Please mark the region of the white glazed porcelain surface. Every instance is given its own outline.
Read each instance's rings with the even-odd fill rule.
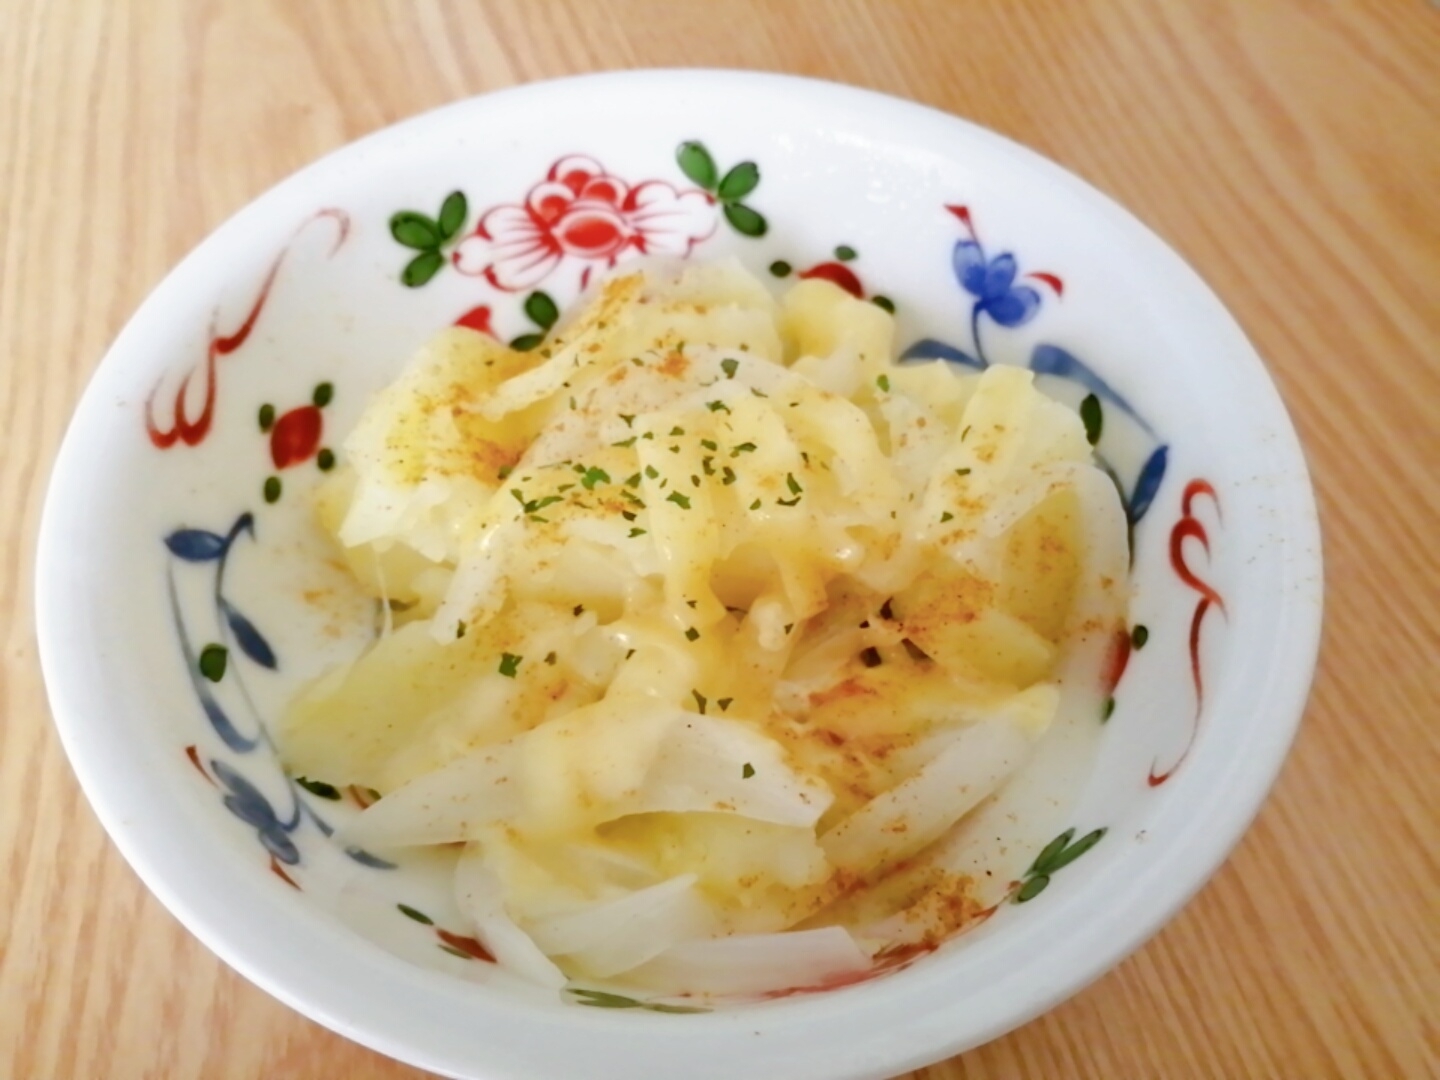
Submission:
[[[1218,867],[1258,809],[1294,736],[1313,670],[1322,608],[1319,536],[1304,460],[1277,394],[1245,337],[1195,273],[1130,216],[1052,163],[956,118],[859,90],[769,75],[648,71],[539,84],[456,104],[363,139],[285,181],[227,222],[166,278],[119,337],[84,396],[57,462],[40,537],[37,599],[42,658],[57,725],[83,787],[117,845],[160,900],[225,961],[296,1009],[380,1051],[447,1075],[494,1078],[883,1078],[991,1039],[1078,991],[1154,933]],[[1076,839],[1105,830],[1084,857],[1022,876],[986,924],[888,976],[841,989],[687,1015],[592,1007],[517,985],[436,933],[465,934],[425,865],[376,870],[344,854],[317,825],[354,811],[295,787],[278,770],[260,728],[301,681],[363,640],[363,610],[301,600],[303,590],[328,584],[303,497],[366,400],[434,330],[464,318],[507,339],[535,331],[537,288],[565,308],[586,276],[646,246],[694,258],[734,255],[764,277],[777,259],[895,302],[901,345],[934,338],[963,363],[1008,362],[1047,368],[1056,393],[1079,399],[1098,387],[1105,435],[1136,514],[1133,622],[1149,630],[1118,686],[1095,768],[1066,821]],[[467,197],[466,219],[402,285],[401,270],[425,251],[391,237],[391,215],[413,207],[432,217],[455,189]],[[723,174],[742,160],[757,163],[760,181],[738,198],[700,191],[704,169],[675,155],[684,141],[702,142]],[[228,642],[229,672],[215,684],[196,673],[200,647]],[[263,403],[285,422],[284,440],[256,424]],[[334,387],[323,410],[306,408],[318,384]],[[174,437],[176,394],[189,371],[180,431]],[[397,913],[398,902],[424,910],[435,927]]]

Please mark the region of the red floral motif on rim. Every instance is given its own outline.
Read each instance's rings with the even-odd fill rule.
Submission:
[[[1186,540],[1197,540],[1208,557],[1210,553],[1209,535],[1206,527],[1193,511],[1196,498],[1205,497],[1213,504],[1217,520],[1222,520],[1219,496],[1212,484],[1204,479],[1193,479],[1184,488],[1180,518],[1172,528],[1169,549],[1172,569],[1184,584],[1200,596],[1192,615],[1188,643],[1191,671],[1196,698],[1195,720],[1188,740],[1178,759],[1165,771],[1157,771],[1158,761],[1153,764],[1148,779],[1149,786],[1156,787],[1168,780],[1186,759],[1198,733],[1204,691],[1200,658],[1201,631],[1206,616],[1212,606],[1225,615],[1225,604],[1219,592],[1196,574],[1186,562]]]
[[[328,254],[333,256],[349,235],[350,219],[346,212],[333,208],[323,208],[302,222],[286,245],[274,259],[248,312],[238,328],[232,334],[222,335],[212,327],[204,365],[191,368],[180,382],[173,401],[170,427],[162,429],[155,415],[156,399],[165,380],[157,380],[145,402],[145,424],[148,437],[155,447],[164,451],[179,442],[192,447],[202,442],[210,432],[214,417],[218,386],[217,361],[239,350],[247,341],[263,311],[279,272],[297,238],[312,223],[321,219],[331,219],[337,227],[336,238]],[[203,375],[203,392],[201,409],[192,419],[187,405],[191,382],[198,369]]]
[[[280,417],[271,432],[270,444],[271,458],[276,468],[281,470],[308,460],[317,452],[323,432],[323,420],[320,408],[312,403],[291,410]]]
[[[585,288],[594,269],[613,267],[625,252],[683,257],[717,230],[715,198],[698,188],[681,189],[658,179],[632,185],[607,171],[597,160],[581,155],[563,157],[551,167],[544,180],[532,187],[522,204],[501,204],[481,214],[473,234],[456,247],[451,260],[460,273],[483,277],[495,288],[514,293],[536,287],[568,260],[581,266],[580,285]]]

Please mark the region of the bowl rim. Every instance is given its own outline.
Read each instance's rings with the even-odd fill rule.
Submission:
[[[37,539],[34,600],[39,654],[56,728],[83,790],[108,834],[147,887],[204,944],[243,976],[303,1014],[374,1050],[444,1075],[557,1076],[582,1053],[625,1065],[629,1077],[670,1075],[683,1063],[705,1063],[697,1078],[748,1073],[867,1080],[913,1069],[1002,1035],[1071,996],[1119,963],[1160,929],[1212,876],[1242,837],[1276,779],[1300,723],[1319,653],[1322,591],[1320,534],[1311,483],[1294,427],[1258,354],[1207,284],[1164,241],[1103,193],[1040,154],[958,116],[875,91],[799,76],[713,69],[654,69],[581,75],[530,83],[462,99],[385,127],[333,151],[263,192],[203,239],[148,296],[105,354],[82,396],[55,460]],[[85,604],[65,557],[67,533],[83,520],[82,417],[110,404],[107,382],[138,360],[153,314],[183,292],[185,270],[229,246],[246,247],[242,233],[287,195],[359,162],[389,141],[441,130],[474,109],[539,108],[560,96],[638,86],[675,92],[701,87],[826,98],[826,107],[949,125],[955,137],[1004,155],[1086,201],[1111,227],[1125,232],[1171,266],[1210,307],[1231,344],[1228,357],[1254,385],[1278,438],[1270,448],[1294,478],[1283,494],[1285,541],[1300,562],[1293,576],[1313,578],[1314,605],[1291,603],[1258,692],[1255,714],[1266,719],[1262,738],[1227,770],[1227,799],[1194,816],[1207,827],[1187,829],[1126,888],[1150,897],[1133,912],[1120,903],[1098,913],[1091,933],[1046,942],[1050,976],[1037,980],[1025,963],[976,1001],[945,985],[944,964],[921,965],[901,975],[836,994],[705,1016],[658,1016],[580,1009],[563,1025],[537,1022],[533,1012],[488,998],[489,1030],[555,1040],[542,1066],[513,1044],[481,1062],[465,1039],[448,1039],[443,1008],[427,1019],[384,1007],[366,987],[388,984],[432,1005],[475,1003],[462,982],[437,991],[433,977],[378,949],[357,947],[359,938],[312,911],[290,920],[303,934],[277,936],[269,919],[279,902],[265,902],[248,872],[207,850],[200,837],[166,837],[144,811],[145,794],[119,772],[87,720],[105,700],[65,635],[64,618]],[[206,900],[225,889],[260,896],[244,917],[222,916]],[[172,871],[179,858],[198,859],[208,873],[203,884]],[[885,1047],[876,1050],[874,1023],[885,1023]]]

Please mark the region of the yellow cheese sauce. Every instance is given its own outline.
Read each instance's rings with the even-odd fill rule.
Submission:
[[[942,363],[893,364],[891,315],[822,281],[801,281],[778,300],[736,265],[651,268],[612,278],[537,350],[520,354],[468,328],[444,331],[367,408],[317,499],[318,518],[360,586],[385,607],[387,631],[352,664],[324,676],[294,700],[281,730],[282,754],[294,773],[381,792],[347,835],[374,848],[462,843],[456,897],[501,963],[542,982],[581,976],[665,982],[726,935],[785,934],[838,962],[859,964],[898,941],[939,940],[978,914],[994,874],[976,850],[950,858],[965,828],[1001,807],[1022,770],[1068,698],[1099,679],[1098,648],[1122,621],[1128,552],[1117,494],[1095,464],[1079,417],[1034,389],[1029,372],[1001,366],[965,375]]]

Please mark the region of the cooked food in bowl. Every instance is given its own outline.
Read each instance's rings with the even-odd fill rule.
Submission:
[[[1156,932],[1216,870],[1255,814],[1286,755],[1315,665],[1323,578],[1313,496],[1296,436],[1260,359],[1213,292],[1158,238],[1086,184],[1012,143],[938,112],[837,85],[746,72],[615,72],[485,95],[370,136],[276,186],[200,245],[148,299],[107,354],[70,427],[50,485],[36,559],[38,639],[57,727],[84,791],[128,862],[182,922],[245,977],[343,1035],[442,1075],[611,1080],[863,1080],[902,1073],[993,1039],[1087,985]],[[582,314],[598,275],[640,269],[640,254],[680,257],[694,276],[653,264],[611,314]],[[803,285],[779,304],[716,262],[731,255],[774,290]],[[404,376],[399,368],[438,328],[459,323],[499,337],[450,331]],[[1093,465],[1117,478],[1132,559],[1113,503]],[[884,363],[892,302],[901,367]]]
[[[891,315],[821,279],[798,282],[779,301],[736,264],[650,265],[606,280],[582,311],[531,352],[518,352],[470,328],[445,330],[369,405],[318,495],[319,518],[380,613],[376,642],[354,662],[325,675],[294,699],[281,730],[282,755],[292,772],[380,794],[347,830],[347,839],[375,850],[454,844],[456,896],[485,946],[511,971],[555,987],[574,977],[615,980],[673,994],[746,994],[861,975],[887,953],[936,943],[980,918],[1009,886],[998,859],[1029,836],[1017,823],[1038,800],[1060,801],[1075,785],[1008,784],[1047,740],[1071,774],[1084,774],[1098,733],[1107,651],[1124,624],[1128,565],[1126,518],[1112,480],[1096,464],[1080,416],[1035,389],[1030,371],[1002,366],[967,375],[943,361],[894,363]]]

